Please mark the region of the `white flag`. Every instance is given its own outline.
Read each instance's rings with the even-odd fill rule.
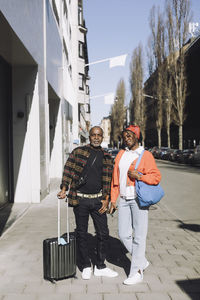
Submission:
[[[104,96],[104,103],[107,104],[113,104],[114,102],[114,93],[111,93]]]
[[[126,59],[127,55],[126,53],[125,55],[123,55],[111,58],[110,59],[109,67],[111,68],[117,66],[124,66],[125,64]]]

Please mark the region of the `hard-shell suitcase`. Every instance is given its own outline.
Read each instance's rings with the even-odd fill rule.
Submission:
[[[68,207],[68,200],[67,203],[67,233],[60,237],[60,201],[58,198],[58,238],[48,238],[43,241],[43,267],[44,279],[51,280],[49,281],[59,280],[75,276],[76,272],[76,241],[74,233],[69,233]]]

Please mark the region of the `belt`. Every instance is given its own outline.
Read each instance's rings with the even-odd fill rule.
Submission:
[[[126,201],[131,201],[137,199],[135,198],[126,198],[126,196],[120,196],[120,198],[124,199]]]
[[[84,198],[97,198],[102,196],[102,192],[100,192],[96,194],[85,194],[78,192],[77,191],[77,196]]]

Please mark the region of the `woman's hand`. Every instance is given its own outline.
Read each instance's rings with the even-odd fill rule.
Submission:
[[[135,179],[140,180],[140,179],[142,175],[140,174],[139,173],[137,170],[129,170],[128,172],[128,176],[131,180]]]
[[[116,209],[117,211],[117,208],[116,203],[112,202],[111,202],[109,210],[110,215],[111,214],[113,214]]]

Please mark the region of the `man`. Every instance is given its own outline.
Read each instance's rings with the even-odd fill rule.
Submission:
[[[58,194],[59,198],[66,198],[66,192],[70,186],[68,196],[69,204],[74,207],[73,210],[75,215],[77,239],[82,269],[82,279],[90,279],[92,271],[88,250],[87,237],[89,214],[92,217],[97,236],[97,258],[94,270],[94,276],[116,277],[118,273],[106,267],[105,263],[106,253],[106,244],[109,235],[106,212],[108,208],[110,193],[110,186],[111,182],[113,165],[111,156],[106,152],[102,150],[101,145],[103,138],[103,130],[98,125],[90,129],[89,136],[90,144],[82,147],[78,147],[72,151],[65,165],[62,179],[61,190]]]
[[[119,195],[120,195],[118,210],[118,225],[119,237],[132,256],[130,271],[128,278],[124,280],[124,284],[129,285],[135,284],[141,282],[143,279],[143,271],[148,267],[149,263],[145,256],[147,231],[148,227],[148,208],[140,208],[137,201],[137,197],[135,189],[135,179],[143,181],[148,184],[157,184],[160,182],[161,178],[160,172],[157,167],[153,156],[149,151],[145,151],[139,165],[138,170],[134,170],[136,161],[141,153],[144,149],[143,147],[139,145],[138,141],[140,137],[140,128],[137,126],[131,125],[123,131],[123,141],[126,148],[125,150],[121,150],[116,157],[111,187],[111,199],[110,214],[116,207],[116,202]],[[134,239],[132,234],[134,230]]]

